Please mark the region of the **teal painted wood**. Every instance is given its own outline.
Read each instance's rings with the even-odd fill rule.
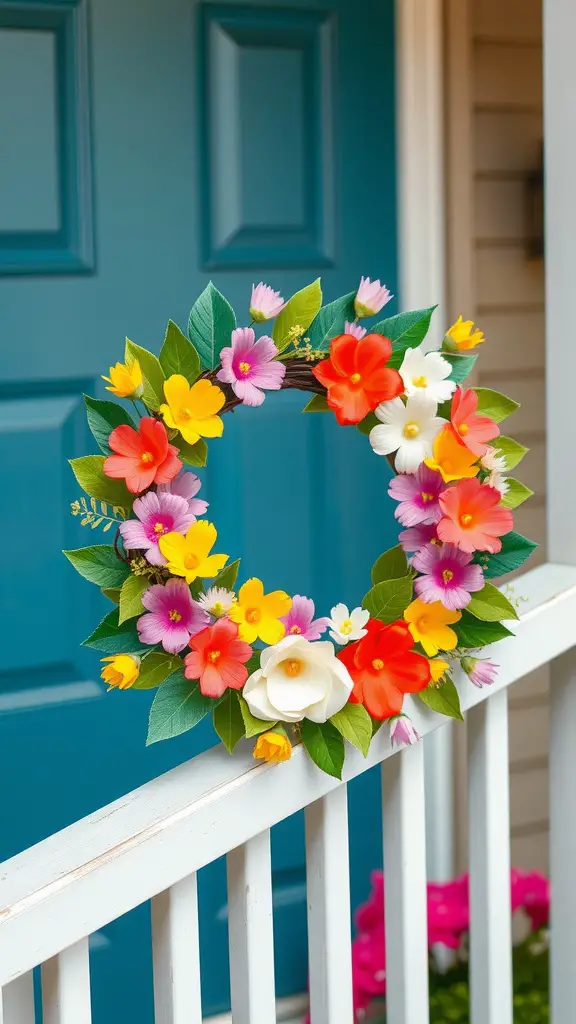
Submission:
[[[104,608],[91,587],[78,578],[59,552],[97,540],[68,515],[67,504],[78,495],[65,459],[90,451],[80,392],[104,394],[99,374],[122,355],[124,334],[157,352],[168,316],[184,325],[192,301],[211,276],[246,321],[250,284],[262,277],[288,295],[321,272],[327,299],[349,291],[365,272],[396,288],[394,151],[393,0],[377,5],[339,1],[192,6],[187,0],[93,0],[89,26],[90,96],[82,111],[62,111],[62,92],[56,89],[56,117],[71,119],[65,135],[69,164],[82,159],[81,139],[92,130],[94,191],[68,196],[82,226],[94,212],[96,261],[81,275],[58,273],[48,252],[12,274],[13,238],[0,230],[0,457],[4,475],[2,573],[11,585],[0,589],[2,668],[0,675],[0,765],[5,779],[0,854],[7,857],[215,742],[207,722],[172,743],[144,748],[149,693],[104,693],[96,655],[78,646]],[[338,428],[330,415],[299,415],[304,401],[296,392],[270,396],[259,410],[242,409],[227,417],[224,439],[212,443],[203,487],[220,534],[219,550],[243,556],[246,575],[260,574],[267,586],[312,596],[323,614],[337,601],[358,602],[369,585],[369,565],[395,538],[386,467],[356,430]],[[91,942],[95,1021],[152,1020],[148,907],[104,928]],[[299,818],[279,826],[272,834],[278,991],[284,995],[306,988],[306,917],[303,826]],[[199,873],[205,1011],[213,1013],[228,1006],[225,866],[216,864]],[[352,903],[366,895],[369,869],[380,863],[379,782],[370,773],[350,786]],[[26,28],[32,13],[75,6],[11,2],[10,18]],[[39,86],[25,62],[10,101]],[[21,206],[18,175],[8,185]],[[0,2],[0,34],[7,7]]]

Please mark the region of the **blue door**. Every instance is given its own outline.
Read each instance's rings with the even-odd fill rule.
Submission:
[[[65,460],[93,449],[84,421],[81,392],[103,393],[99,375],[122,355],[125,335],[157,352],[169,317],[184,325],[189,307],[210,277],[246,317],[251,282],[263,278],[287,296],[320,274],[327,299],[353,289],[362,273],[381,277],[395,291],[393,0],[305,0],[198,4],[188,0],[93,0],[88,11],[86,0],[0,0],[0,138],[0,439],[2,550],[0,602],[0,754],[3,780],[0,855],[7,857],[214,743],[209,727],[148,749],[144,745],[150,693],[104,693],[95,654],[79,647],[102,611],[90,586],[78,578],[59,551],[97,541],[67,511],[77,492]],[[202,486],[226,551],[244,556],[245,575],[261,575],[267,586],[313,596],[322,615],[338,600],[358,603],[368,586],[370,563],[394,538],[385,467],[357,431],[338,428],[330,415],[299,416],[304,400],[293,392],[269,396],[261,410],[244,409],[227,418],[224,439],[214,443]],[[105,928],[92,939],[95,1022],[152,1021],[148,906]],[[273,835],[275,923],[282,954],[277,966],[279,996],[304,990],[306,981],[303,825],[299,817],[278,827]],[[224,868],[217,863],[201,875],[201,922],[206,1014],[228,1006]],[[366,893],[368,870],[382,860],[374,810],[379,801],[377,777],[366,777],[351,787],[353,901]]]

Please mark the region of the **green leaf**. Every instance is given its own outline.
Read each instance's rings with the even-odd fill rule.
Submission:
[[[532,490],[514,478],[507,478],[508,489],[506,493],[502,498],[501,503],[504,507],[511,509],[515,509],[534,494]]]
[[[500,393],[491,389],[483,388],[473,388],[478,397],[478,402],[477,413],[488,417],[497,423],[501,422],[519,408],[519,403]]]
[[[491,577],[497,577],[518,569],[531,555],[538,545],[514,530],[502,537],[502,548],[498,554],[491,555],[481,552],[475,555],[474,562],[480,564],[486,576]]]
[[[418,695],[422,702],[434,711],[455,719],[463,720],[463,716],[461,711],[459,695],[456,687],[452,679],[448,679],[439,686],[432,685],[423,690],[419,691]]]
[[[374,564],[371,571],[371,577],[374,585],[387,580],[400,579],[408,575],[408,566],[406,556],[401,546],[398,545],[381,554]]]
[[[246,664],[246,668],[248,672],[248,677],[261,668],[260,661],[261,651],[255,648],[250,658]]]
[[[163,652],[153,651],[143,657],[140,666],[140,670],[138,678],[131,688],[134,689],[151,689],[160,685],[166,679],[180,668],[182,664],[181,659]]]
[[[412,600],[413,581],[411,577],[406,576],[402,578],[390,580],[377,583],[365,596],[362,603],[364,608],[368,610],[371,616],[385,623],[390,623],[402,618],[405,610]]]
[[[349,702],[341,710],[331,717],[329,721],[333,724],[341,735],[360,751],[366,757],[368,753],[372,735],[372,720],[369,714],[362,705]]]
[[[467,606],[467,611],[482,621],[496,622],[505,619],[518,619],[518,615],[515,609],[505,596],[493,585],[485,582],[484,588],[479,592],[472,594],[471,600]]]
[[[88,494],[97,499],[125,509],[131,509],[135,496],[129,492],[123,480],[109,478],[104,472],[103,467],[105,460],[105,455],[89,455],[69,460],[76,479],[81,488]]]
[[[354,302],[356,292],[354,291],[331,302],[322,307],[311,324],[308,334],[313,351],[327,351],[333,338],[343,333],[345,321],[353,321],[355,317]]]
[[[502,623],[481,621],[463,610],[461,619],[452,628],[456,631],[458,638],[458,647],[474,649],[484,647],[514,634]]]
[[[119,608],[119,620],[120,624],[127,620],[139,615],[143,614],[145,610],[141,599],[142,595],[151,585],[148,577],[142,576],[129,575],[123,583],[120,595]]]
[[[118,425],[127,425],[135,429],[135,424],[126,410],[115,402],[98,400],[83,394],[89,428],[101,450],[107,455],[111,450],[108,444],[110,434]]]
[[[492,443],[498,453],[504,456],[506,460],[507,469],[511,470],[517,466],[526,454],[529,449],[514,440],[505,436],[498,436]]]
[[[237,691],[227,689],[222,699],[213,710],[213,723],[216,732],[224,744],[229,753],[232,753],[237,743],[245,734],[244,720],[239,703]]]
[[[173,321],[169,319],[164,340],[159,356],[159,361],[166,378],[176,374],[184,376],[190,385],[194,384],[200,373],[201,369],[200,358],[194,346]]]
[[[341,779],[345,755],[344,740],[337,728],[328,721],[322,724],[317,724],[305,718],[301,723],[301,734],[302,742],[310,757],[319,768],[331,776]]]
[[[234,312],[229,303],[210,281],[191,309],[188,322],[188,337],[197,350],[202,366],[209,370],[213,369],[218,365],[220,352],[223,347],[230,345],[232,332],[235,328],[236,324]]]
[[[322,301],[322,293],[319,278],[293,295],[279,314],[275,321],[272,332],[273,339],[279,351],[283,351],[289,344],[291,340],[290,330],[299,325],[305,332],[319,312]]]
[[[404,312],[383,320],[370,328],[370,333],[378,333],[387,337],[394,343],[392,355],[387,365],[392,368],[398,369],[402,363],[406,349],[419,346],[426,335],[430,325],[431,317],[437,306]]]
[[[156,410],[165,401],[163,388],[165,377],[159,361],[155,355],[126,338],[125,359],[128,364],[135,359],[138,359],[144,380],[143,400],[149,409]]]
[[[240,559],[237,559],[222,569],[218,574],[211,584],[211,586],[218,587],[222,587],[228,590],[233,590],[238,574],[240,563]]]
[[[368,436],[373,427],[380,423],[375,413],[370,411],[364,419],[357,424],[357,428],[363,435]]]
[[[452,371],[448,379],[460,385],[473,369],[478,356],[466,356],[449,353],[442,351],[441,356],[452,365]]]
[[[322,394],[315,394],[306,405],[302,411],[305,412],[326,412],[330,411],[327,401],[326,396]]]
[[[188,465],[199,467],[203,467],[207,464],[208,449],[207,442],[201,437],[193,446],[183,439],[180,434],[170,441],[178,448],[180,458]]]
[[[182,734],[192,728],[208,714],[214,706],[214,701],[202,694],[198,683],[185,678],[183,669],[181,667],[159,687],[150,710],[147,745]]]
[[[252,715],[247,703],[241,694],[238,691],[238,701],[244,724],[245,734],[246,738],[250,738],[272,729],[279,723],[276,722],[264,721],[259,719]]]
[[[115,604],[119,605],[121,588],[101,588],[102,594]]]
[[[123,584],[130,571],[128,565],[119,559],[112,545],[97,545],[73,550],[64,550],[63,553],[79,573],[87,580],[103,588],[120,588]]]
[[[109,654],[138,653],[147,653],[151,652],[151,646],[142,644],[137,633],[136,624],[132,619],[121,624],[119,622],[119,609],[115,608],[103,619],[82,645]]]

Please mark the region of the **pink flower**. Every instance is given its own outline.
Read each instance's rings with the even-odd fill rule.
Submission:
[[[424,546],[430,543],[438,542],[437,537],[436,527],[433,523],[429,525],[421,524],[399,532],[399,542],[405,552],[409,554],[417,551]]]
[[[354,303],[356,315],[361,318],[370,316],[379,312],[383,306],[391,300],[393,296],[385,286],[380,284],[380,279],[371,282],[370,278],[362,278],[355,299]]]
[[[200,478],[192,472],[188,471],[183,471],[168,484],[164,484],[157,486],[157,493],[169,493],[185,499],[188,503],[189,507],[189,511],[193,516],[192,521],[205,513],[208,507],[208,503],[204,500],[195,497],[201,486]]]
[[[485,584],[481,566],[471,563],[472,554],[459,550],[456,546],[449,544],[438,545],[430,544],[417,550],[412,563],[414,568],[423,575],[415,579],[415,589],[418,596],[426,603],[441,602],[449,610],[458,610],[467,606],[471,599],[471,593],[481,590]]]
[[[189,588],[184,580],[170,578],[165,585],[158,584],[152,586],[142,594],[142,603],[149,613],[141,616],[137,622],[137,628],[141,642],[145,644],[156,644],[161,642],[166,651],[174,654],[179,652],[187,646],[191,635],[194,635],[208,625],[210,616],[193,601]]]
[[[185,533],[196,517],[190,512],[188,502],[175,494],[150,491],[134,501],[133,510],[137,518],[126,520],[119,528],[126,550],[143,550],[148,561],[153,565],[166,565],[166,559],[160,552],[158,542],[163,535],[172,532]]]
[[[512,911],[522,909],[530,919],[532,930],[535,931],[548,925],[550,909],[550,883],[544,876],[537,872],[523,872],[513,868],[511,875],[511,887]]]
[[[479,687],[493,684],[497,674],[498,666],[490,660],[477,658],[466,656],[461,659],[461,666],[466,673],[473,684]]]
[[[252,293],[250,303],[249,311],[252,318],[255,322],[262,322],[273,318],[277,316],[285,306],[284,301],[280,293],[275,291],[268,285],[261,282],[257,285],[252,284]]]
[[[352,335],[354,337],[359,340],[363,338],[367,334],[366,329],[358,324],[346,321],[344,327],[344,334]]]
[[[260,406],[264,400],[264,390],[280,390],[286,370],[285,364],[274,360],[278,350],[272,339],[266,335],[255,342],[255,334],[253,328],[237,328],[231,334],[231,347],[222,348],[220,355],[222,367],[217,374],[218,380],[231,385],[235,395],[247,405]]]
[[[468,931],[470,920],[468,875],[463,875],[451,882],[436,884],[428,883],[427,889],[428,923],[428,941],[429,947],[440,943],[448,948],[456,949],[460,947],[463,933]]]
[[[437,524],[443,515],[439,502],[439,497],[446,489],[446,485],[440,473],[430,469],[423,462],[414,474],[402,473],[392,478],[388,492],[389,496],[400,503],[395,511],[395,516],[404,527],[411,527],[421,524]]]
[[[391,745],[400,747],[402,744],[411,745],[417,742],[421,737],[407,716],[403,714],[401,714],[389,719],[390,737]]]
[[[300,595],[295,595],[292,600],[292,605],[288,614],[281,618],[286,628],[286,635],[300,635],[308,641],[318,640],[328,627],[331,620],[323,616],[314,620],[315,606],[313,600]]]

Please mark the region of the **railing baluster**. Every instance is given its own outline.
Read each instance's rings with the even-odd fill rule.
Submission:
[[[470,983],[472,1024],[512,1024],[512,988],[510,874],[510,828],[507,691],[503,690],[490,697],[469,711],[467,721],[468,749],[468,819],[470,886]]]
[[[382,771],[385,893],[387,1004],[387,1024],[426,1024],[429,1020],[425,819],[424,770],[424,751],[422,743],[417,743],[384,760]]]
[[[344,784],[306,808],[306,844],[309,966],[311,1015],[312,1024],[352,1024],[353,1014],[352,990],[351,940],[347,790]]]
[[[33,972],[30,971],[4,987],[0,993],[0,1024],[34,1024],[35,1018]]]
[[[42,967],[42,994],[43,1024],[91,1024],[89,953],[88,938],[84,938],[44,963]]]
[[[230,968],[232,1015],[235,1024],[273,1024],[276,1020],[274,966],[270,832],[266,830],[227,855]]]
[[[552,664],[551,683],[551,714],[549,756],[550,774],[550,868],[552,895],[551,904],[551,1018],[554,1024],[573,1024],[576,1012],[576,973],[574,965],[574,950],[576,943],[576,887],[575,883],[576,845],[576,652],[570,651]]]
[[[199,948],[197,887],[196,873],[194,873],[152,899],[152,932],[153,952],[155,1024],[202,1024]]]

